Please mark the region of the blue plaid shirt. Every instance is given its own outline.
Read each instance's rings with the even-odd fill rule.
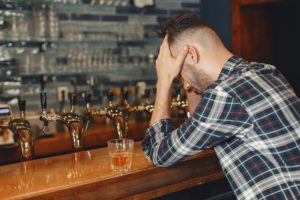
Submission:
[[[295,200],[300,198],[300,101],[287,81],[274,66],[260,63],[250,62],[233,55],[225,64],[218,79],[206,89],[200,102],[192,116],[184,123],[175,129],[170,119],[162,119],[148,128],[143,143],[143,150],[156,166],[169,166],[190,155],[195,154],[205,149],[213,147],[219,159],[222,168],[235,194],[238,199],[273,199],[284,200],[291,199]]]

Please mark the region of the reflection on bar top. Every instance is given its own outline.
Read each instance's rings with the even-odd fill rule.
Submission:
[[[116,173],[112,172],[107,148],[101,148],[88,151],[84,151],[58,156],[28,161],[15,164],[0,166],[0,190],[1,198],[13,198],[30,196],[34,196],[35,193],[51,191],[58,189],[69,188],[76,185],[80,185],[92,182],[99,181],[115,177],[132,173],[152,167],[151,162],[146,159],[141,149],[141,143],[136,141],[133,156],[132,167],[130,171],[124,174]]]
[[[145,156],[141,148],[141,142],[135,142],[133,154],[132,166],[130,170],[122,174],[119,172],[114,172],[111,170],[110,161],[107,148],[101,148],[88,151],[84,151],[68,154],[13,164],[0,166],[0,199],[21,199],[45,195],[77,187],[86,186],[89,184],[100,183],[106,183],[122,181],[130,181],[130,177],[142,176],[151,177],[155,174],[159,176],[159,173],[166,173],[163,169],[155,168],[149,160]],[[185,160],[191,160],[199,158],[203,161],[208,159],[208,163],[211,163],[214,173],[217,171],[217,174],[213,174],[212,175],[204,173],[203,176],[209,176],[200,180],[203,181],[221,177],[224,175],[218,165],[213,166],[218,162],[214,152],[211,148],[195,155],[189,157]],[[200,171],[191,169],[191,171],[181,171],[187,175],[190,173],[194,174],[199,177]],[[192,181],[195,185],[200,183],[196,181],[195,183]],[[174,173],[178,173],[177,169]],[[204,170],[208,168],[203,168]]]

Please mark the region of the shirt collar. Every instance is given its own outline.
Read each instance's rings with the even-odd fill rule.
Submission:
[[[241,62],[242,62],[243,59],[235,55],[233,55],[233,56],[229,58],[223,67],[220,73],[219,78],[219,79],[223,79],[229,76],[233,71],[237,65]]]

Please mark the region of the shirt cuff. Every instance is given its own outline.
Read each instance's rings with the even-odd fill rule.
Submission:
[[[163,119],[159,120],[151,125],[146,131],[145,136],[142,142],[142,149],[144,153],[148,159],[151,158],[151,157],[153,150],[157,143],[161,142],[156,140],[161,139],[166,135],[172,132],[173,128],[172,122],[171,119],[166,118],[168,119]],[[157,133],[159,137],[155,136]]]

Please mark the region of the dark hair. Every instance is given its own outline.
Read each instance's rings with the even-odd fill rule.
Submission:
[[[200,16],[195,13],[191,12],[186,12],[177,16],[169,18],[167,21],[161,24],[161,31],[164,38],[167,33],[168,37],[168,42],[171,44],[174,40],[176,36],[189,29],[207,27],[211,28],[210,27]]]

